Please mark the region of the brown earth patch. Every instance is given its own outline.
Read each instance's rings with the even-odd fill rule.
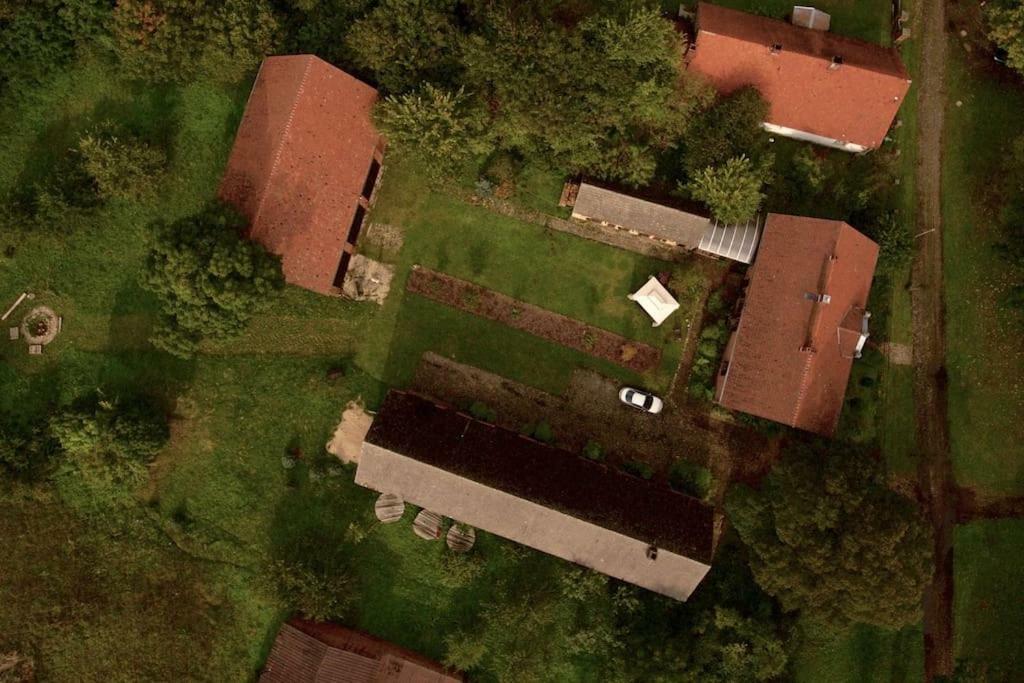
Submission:
[[[331,440],[326,445],[326,450],[340,459],[343,463],[358,463],[362,444],[372,422],[372,416],[364,411],[361,405],[351,401],[343,412],[341,421],[336,428]]]
[[[407,290],[464,311],[499,322],[508,326],[600,359],[606,360],[639,373],[654,369],[660,364],[661,350],[602,329],[521,301],[469,282],[422,267],[414,267],[407,281]]]

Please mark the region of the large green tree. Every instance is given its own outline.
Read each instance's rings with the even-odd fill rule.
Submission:
[[[428,84],[418,91],[386,98],[375,110],[376,122],[396,152],[408,154],[417,159],[435,176],[451,173],[468,160],[487,151],[487,142],[483,134],[485,127],[484,114],[462,90],[452,93]]]
[[[763,180],[754,166],[746,156],[739,156],[728,160],[719,166],[708,167],[694,175],[685,187],[692,197],[705,203],[711,211],[714,217],[726,223],[737,223],[746,221],[755,215],[764,197],[761,191]]]
[[[602,10],[573,23],[564,16],[560,22],[533,7],[537,2],[520,7],[504,2],[482,3],[475,16],[477,27],[463,42],[461,59],[466,90],[481,97],[492,117],[488,130],[497,147],[535,157],[566,168],[639,185],[652,178],[658,152],[673,143],[681,134],[692,101],[679,93],[682,46],[679,32],[653,8],[639,7],[628,11]]]
[[[915,503],[887,488],[882,467],[875,454],[865,448],[840,442],[798,442],[787,448],[783,459],[757,493],[748,489],[736,490],[727,503],[731,520],[750,552],[752,570],[759,584],[788,610],[798,610],[823,627],[840,628],[857,621],[894,629],[920,620],[921,595],[929,579],[932,562],[931,533]]]
[[[683,164],[686,175],[694,176],[709,167],[719,166],[736,157],[747,156],[759,169],[771,165],[768,137],[760,125],[767,119],[768,104],[754,87],[745,87],[719,99],[712,105],[692,117],[683,140]]]
[[[1008,65],[1024,74],[1024,0],[998,0],[988,4],[985,8],[985,13],[989,27],[988,35],[997,45],[1006,50]]]
[[[234,82],[258,65],[271,48],[277,27],[277,20],[267,0],[117,0],[112,25],[113,44],[125,74],[153,82],[188,82],[196,78],[207,78],[223,82]]]
[[[390,93],[400,93],[419,86],[425,81],[446,80],[457,68],[456,53],[459,33],[455,18],[456,0],[383,0],[376,8],[353,24],[345,40],[353,54],[357,64],[374,74],[379,84]]]
[[[199,214],[170,223],[158,222],[155,227],[155,240],[145,266],[143,285],[158,296],[161,304],[162,318],[152,340],[155,345],[171,353],[184,357],[192,356],[201,338],[222,339],[239,334],[253,315],[267,308],[284,286],[279,260],[269,254],[259,244],[240,238],[245,221],[236,213],[224,205],[214,204]]]

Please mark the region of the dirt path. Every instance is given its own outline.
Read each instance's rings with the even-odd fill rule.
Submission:
[[[954,666],[953,643],[953,532],[956,519],[956,499],[950,451],[945,353],[941,195],[942,149],[947,59],[944,0],[922,0],[916,4],[914,24],[921,41],[921,61],[917,76],[919,117],[917,135],[917,233],[923,233],[918,239],[912,274],[912,313],[917,439],[920,454],[919,481],[935,536],[935,573],[924,597],[925,672],[927,681],[952,674]]]

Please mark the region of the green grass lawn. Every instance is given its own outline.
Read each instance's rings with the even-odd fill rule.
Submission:
[[[999,172],[1000,156],[1008,141],[1024,133],[1024,91],[981,70],[968,68],[958,43],[950,45],[949,100],[943,174],[944,244],[951,439],[957,482],[991,495],[1024,494],[1024,458],[1018,445],[1024,440],[1024,345],[1020,344],[1021,322],[997,303],[1013,276],[993,248],[999,237],[995,227],[993,188]]]
[[[808,633],[794,656],[794,680],[801,683],[909,683],[923,680],[923,639],[920,629],[916,627],[895,631],[860,625],[838,635]]]
[[[891,42],[891,3],[887,0],[822,0],[812,4],[818,9],[831,15],[831,32],[889,46]],[[795,4],[788,0],[715,0],[714,4],[780,19],[788,19]]]
[[[1020,680],[1024,675],[1024,654],[1019,646],[1024,634],[1024,563],[1020,562],[1021,550],[1024,546],[1024,520],[977,521],[957,528],[954,539],[955,561],[955,592],[954,617],[956,640],[956,656],[1000,668],[1005,677],[992,680]]]

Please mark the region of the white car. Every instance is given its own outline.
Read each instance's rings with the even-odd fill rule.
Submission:
[[[625,404],[642,411],[653,414],[660,413],[663,407],[663,401],[659,398],[650,393],[633,388],[625,387],[620,390],[619,395],[620,400]]]

